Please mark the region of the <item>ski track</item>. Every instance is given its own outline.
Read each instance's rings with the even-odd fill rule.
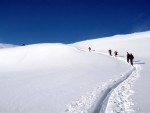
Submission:
[[[132,108],[133,104],[134,105],[133,101],[131,97],[134,93],[135,92],[131,89],[133,85],[140,76],[140,74],[139,74],[141,69],[142,69],[139,65],[135,65],[135,68],[136,70],[132,72],[132,74],[125,80],[119,85],[115,88],[111,94],[111,95],[107,102],[107,106],[105,106],[106,111],[104,112],[107,113],[132,113],[135,111]]]
[[[99,86],[91,92],[87,93],[85,96],[81,96],[78,101],[72,102],[72,104],[67,107],[67,109],[62,113],[132,113],[135,111],[131,108],[133,104],[131,97],[134,93],[131,89],[133,85],[137,78],[139,78],[140,74],[139,74],[141,69],[142,69],[140,65],[135,65],[130,67],[132,68],[126,72],[121,74],[120,77],[114,80],[109,80],[108,82],[104,83],[100,86]],[[118,57],[116,58],[126,63],[126,61],[124,58]],[[105,55],[109,56],[108,54],[94,51],[94,53],[102,54]],[[82,50],[80,51],[84,51],[86,50]],[[114,56],[113,58],[115,58]]]

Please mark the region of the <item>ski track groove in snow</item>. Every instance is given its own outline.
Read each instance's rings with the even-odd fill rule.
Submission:
[[[104,83],[100,86],[95,89],[91,92],[87,93],[87,95],[79,97],[81,98],[70,105],[68,107],[63,113],[129,113],[134,112],[131,107],[133,105],[132,101],[133,100],[129,98],[132,94],[133,96],[134,91],[131,90],[131,88],[133,85],[133,84],[139,76],[139,73],[141,69],[141,66],[139,65],[134,65],[134,67],[133,67],[125,73],[121,74],[121,75],[118,79],[114,80],[109,80],[108,82]],[[123,58],[117,57],[118,59],[124,62],[126,62],[127,61]],[[93,52],[96,53],[97,53],[109,56],[107,54],[99,52]],[[83,49],[82,51],[84,51]]]
[[[142,66],[136,65],[135,66],[135,71],[133,72],[132,73],[130,76],[114,89],[109,98],[107,102],[107,106],[105,106],[106,110],[105,113],[132,113],[135,111],[132,108],[132,106],[135,104],[132,101],[131,95],[132,96],[134,93],[133,89],[132,91],[131,89],[136,80],[140,77],[140,74],[139,74],[142,68],[140,67]]]

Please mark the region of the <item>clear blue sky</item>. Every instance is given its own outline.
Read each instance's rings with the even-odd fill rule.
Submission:
[[[150,30],[150,0],[17,0],[0,0],[0,43],[20,44],[25,43],[25,44],[42,43],[53,43],[57,42],[64,43],[70,43],[89,39],[101,37],[110,36],[118,34],[125,34],[142,31]]]

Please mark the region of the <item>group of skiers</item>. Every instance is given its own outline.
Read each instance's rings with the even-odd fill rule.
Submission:
[[[127,51],[127,57],[126,55],[128,64],[130,62],[131,65],[133,65],[133,61],[134,57],[131,52],[130,55]],[[112,56],[112,52],[110,48],[108,51],[110,56]],[[116,51],[114,52],[115,58],[117,56],[118,52]]]
[[[110,48],[108,51],[110,56],[112,56],[112,52]],[[119,52],[115,51],[114,52],[115,57],[117,57],[118,53]]]
[[[132,54],[133,53],[128,53],[127,51],[127,56],[126,56],[127,58],[127,62],[131,64],[132,65],[133,65],[133,61],[134,57]],[[110,56],[112,56],[112,50],[110,48],[108,51]],[[117,57],[118,53],[117,51],[114,51],[114,56]],[[91,47],[88,48],[89,52],[91,52]]]

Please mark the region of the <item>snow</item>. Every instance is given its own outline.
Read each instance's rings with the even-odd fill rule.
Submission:
[[[149,63],[150,53],[148,52],[150,39],[150,31],[144,32],[125,35],[119,35],[115,36],[84,41],[71,44],[51,43],[35,44],[17,47],[14,48],[0,49],[0,113],[118,113],[116,112],[123,113],[148,113],[150,109],[148,105],[150,104],[149,97],[149,85],[148,85],[150,78],[148,75],[149,71]],[[135,57],[134,63],[134,67],[126,62],[126,52],[132,52]],[[108,49],[116,50],[119,54],[118,57],[110,56],[108,54]],[[89,46],[93,49],[90,53],[88,50]]]
[[[32,112],[33,113],[44,113],[42,112],[49,113],[47,112],[58,113],[64,111],[69,104],[81,96],[90,91],[94,88],[111,78],[117,78],[121,72],[126,70],[131,66],[125,65],[121,62],[104,55],[92,53],[81,51],[73,47],[67,45],[61,44],[34,44],[36,45],[31,45],[13,48],[5,50],[4,49],[0,51],[1,56],[0,57],[0,85],[0,95],[1,99],[0,104],[0,112],[3,113],[24,113],[22,112],[28,113]],[[122,65],[119,67],[118,69],[118,65]]]
[[[149,92],[150,87],[149,83],[150,79],[149,75],[150,71],[149,69],[150,59],[150,53],[148,50],[150,47],[149,42],[150,44],[150,31],[146,31],[148,32],[135,33],[127,35],[118,35],[110,37],[99,39],[90,40],[86,41],[79,42],[74,44],[73,46],[74,46],[81,49],[87,49],[90,45],[93,50],[107,53],[108,49],[112,49],[113,51],[117,50],[120,56],[124,58],[125,58],[126,52],[128,52],[133,53],[133,54],[135,57],[134,64],[140,65],[142,69],[141,72],[139,72],[141,76],[140,77],[134,84],[132,89],[135,93],[132,97],[134,104],[133,108],[135,113],[149,113],[150,109],[149,107],[150,103],[150,99],[149,101],[150,95],[149,97],[150,90]]]

